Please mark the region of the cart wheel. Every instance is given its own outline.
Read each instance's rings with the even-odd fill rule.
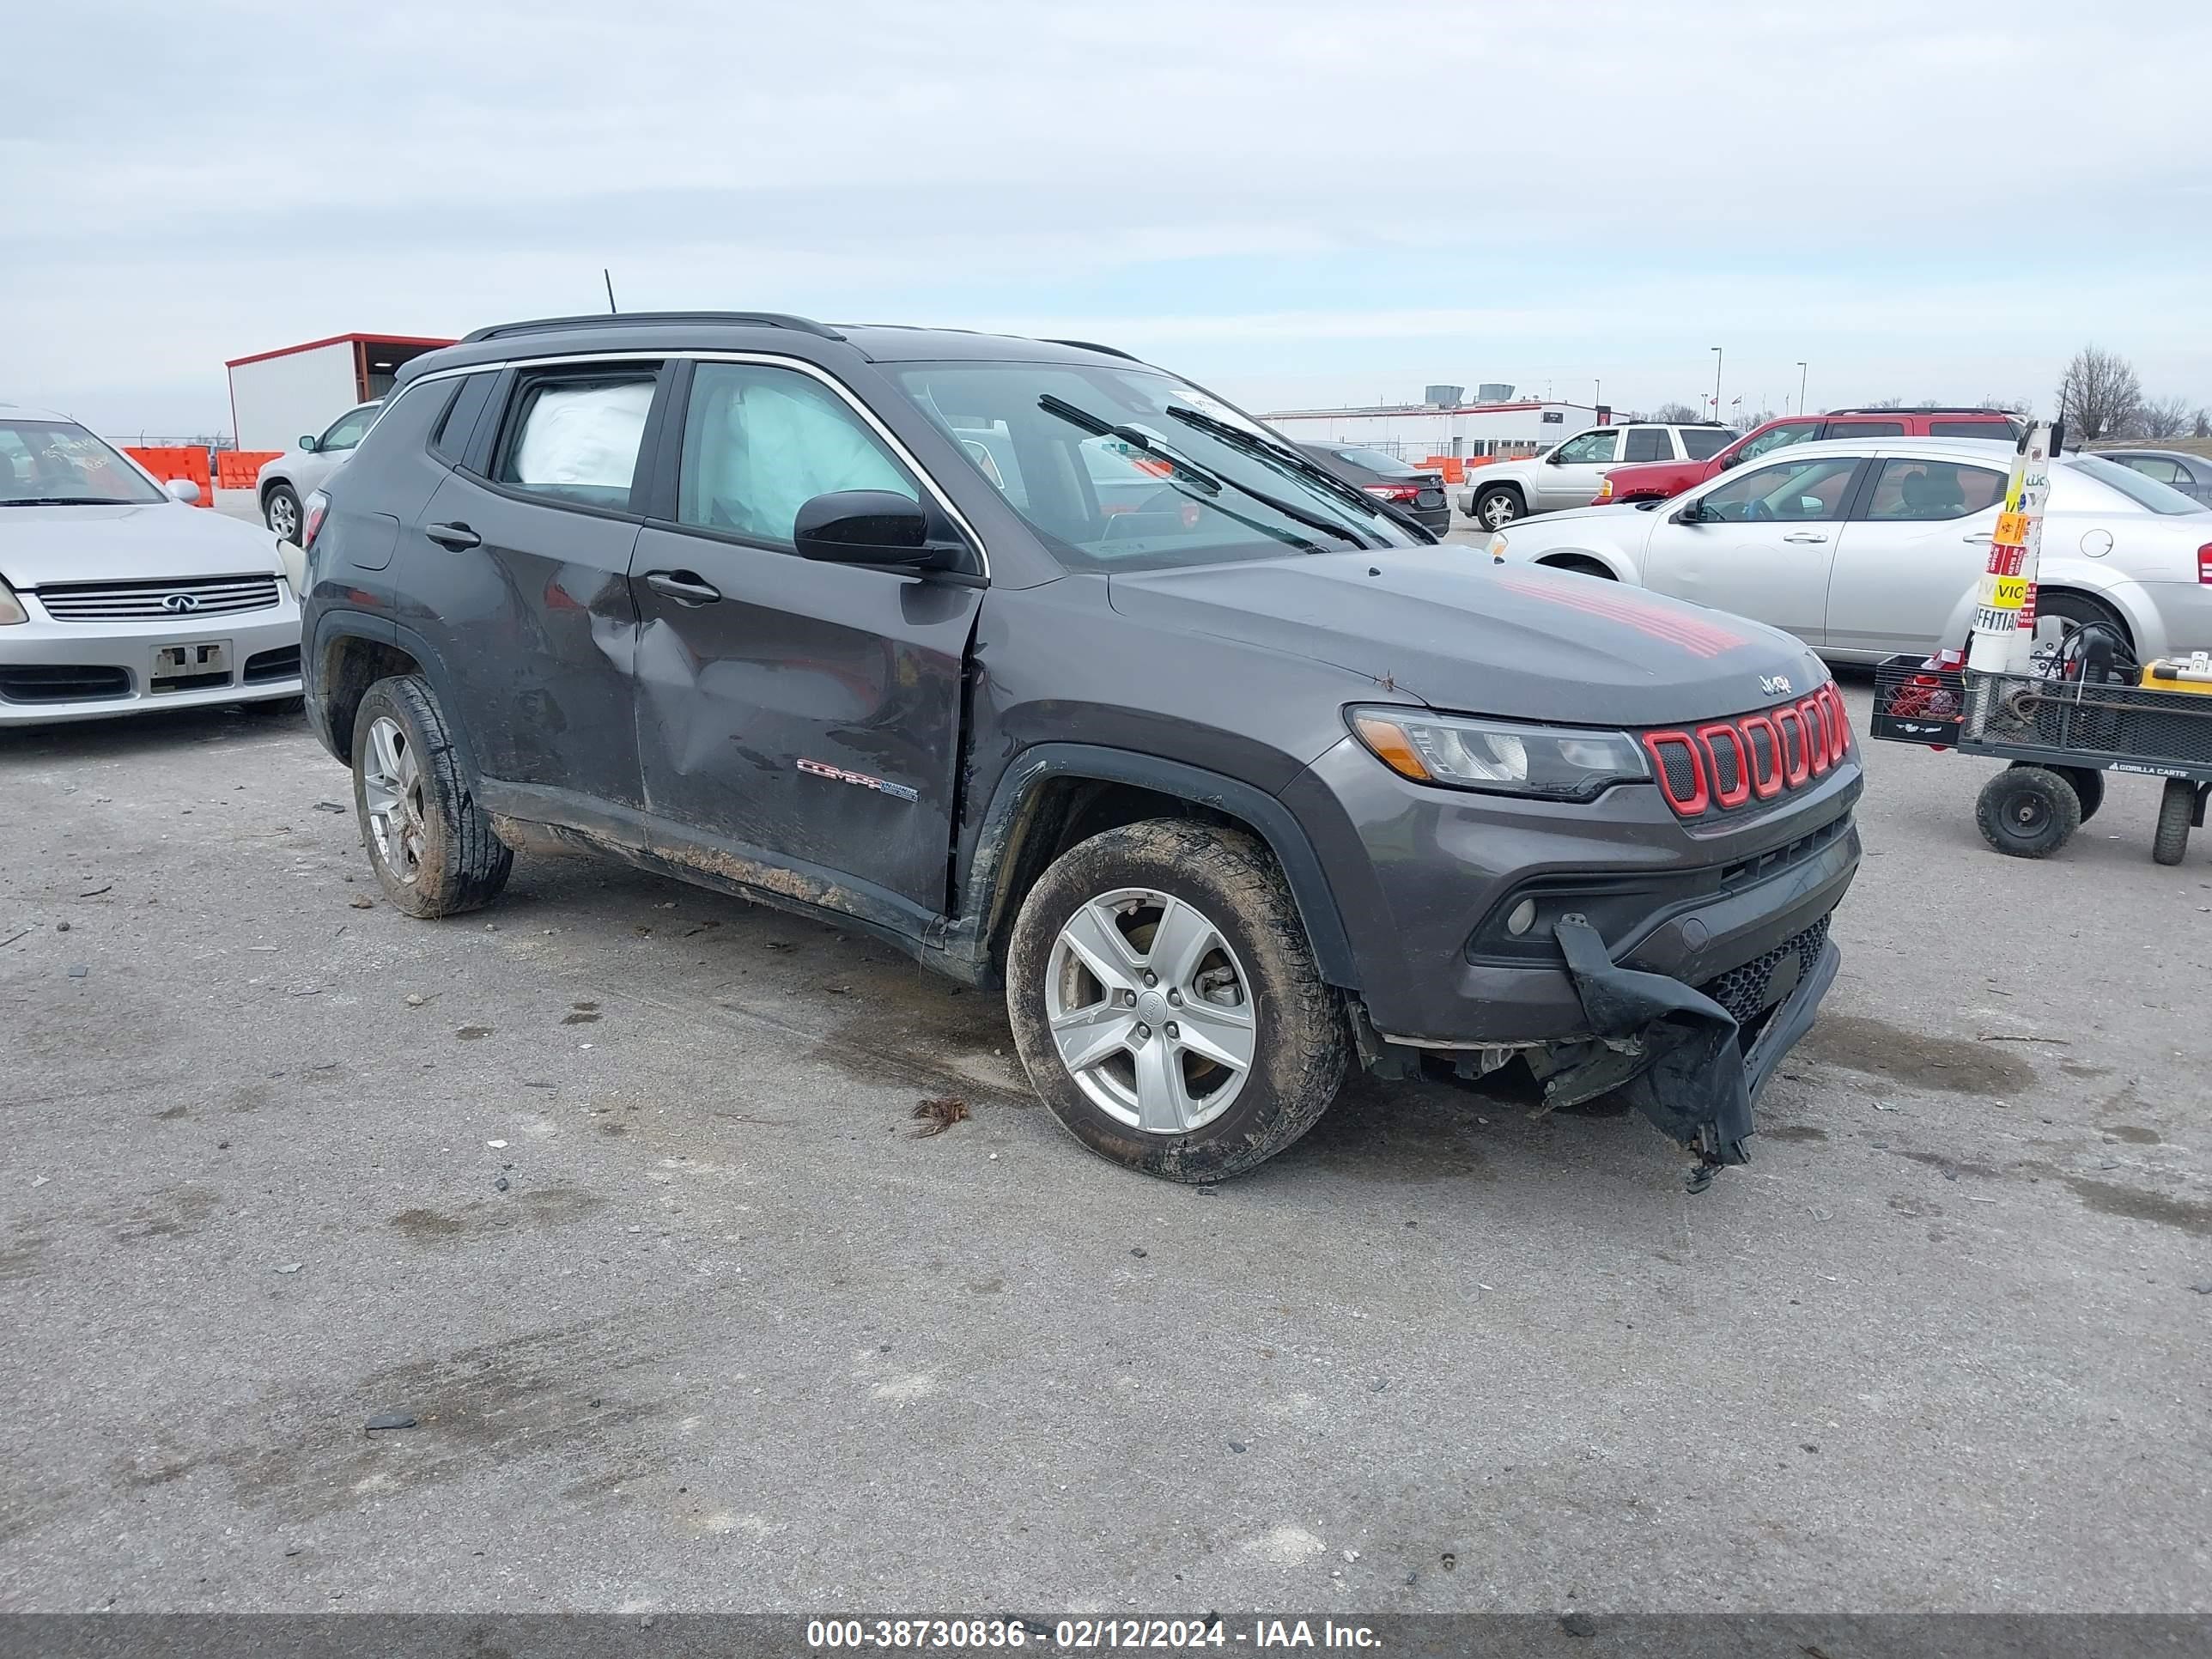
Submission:
[[[2078,827],[2082,817],[2081,803],[2069,781],[2056,771],[2038,766],[2017,765],[1994,775],[1979,793],[1976,811],[1977,824],[1986,841],[2001,854],[2024,858],[2043,858],[2062,848]]]
[[[2166,781],[2158,817],[2153,850],[2154,861],[2165,866],[2179,865],[2184,860],[2195,812],[2197,787],[2186,779],[2171,778]]]
[[[2101,770],[2076,767],[2056,767],[2050,769],[2065,778],[2073,787],[2081,804],[2080,822],[2085,823],[2092,819],[2101,806],[2105,794],[2105,779]],[[2021,766],[2027,763],[2014,763]]]

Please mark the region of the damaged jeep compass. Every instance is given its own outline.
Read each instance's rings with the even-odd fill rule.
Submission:
[[[1524,1069],[1555,1105],[1619,1091],[1689,1153],[1692,1186],[1745,1156],[1755,1097],[1836,975],[1828,918],[1856,872],[1859,757],[1838,691],[1808,649],[1762,625],[1570,573],[1497,566],[1429,535],[1206,390],[1106,347],[753,313],[695,313],[551,319],[487,329],[412,362],[349,465],[307,503],[306,685],[319,738],[351,769],[365,848],[390,901],[413,916],[443,917],[494,900],[517,852],[591,852],[868,933],[967,983],[1000,988],[1028,1077],[1064,1126],[1104,1158],[1170,1180],[1212,1181],[1254,1168],[1314,1125],[1353,1062],[1387,1076]]]

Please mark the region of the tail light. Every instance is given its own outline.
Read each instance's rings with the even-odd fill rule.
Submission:
[[[1383,500],[1400,504],[1408,504],[1418,501],[1420,488],[1415,484],[1371,483],[1363,487],[1366,493]]]
[[[2212,543],[2199,546],[2197,552],[2197,579],[2202,585],[2212,585]]]
[[[303,505],[300,544],[303,550],[311,548],[327,514],[330,500],[323,490],[317,490],[311,493]]]

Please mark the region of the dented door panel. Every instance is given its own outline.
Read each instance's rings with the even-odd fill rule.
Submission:
[[[979,589],[872,569],[824,564],[726,539],[649,524],[637,540],[635,572],[673,571],[696,577],[721,597],[701,603],[671,597],[637,580],[636,740],[647,810],[672,832],[670,856],[680,858],[731,844],[842,872],[936,915],[945,908],[960,738],[963,666],[981,595]]]

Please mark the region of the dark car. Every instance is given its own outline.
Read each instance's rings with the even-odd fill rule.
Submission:
[[[1559,1105],[1620,1090],[1696,1156],[1692,1181],[1744,1156],[1753,1099],[1836,972],[1827,921],[1856,869],[1859,760],[1834,686],[1804,646],[1760,625],[1570,574],[1496,568],[1438,544],[1202,388],[1104,349],[906,327],[832,328],[790,316],[685,313],[562,319],[495,328],[414,361],[354,459],[307,504],[307,680],[320,739],[348,763],[368,859],[396,908],[436,918],[495,899],[515,852],[594,852],[865,933],[971,985],[1003,987],[1018,1049],[1036,1090],[1069,1130],[1104,1157],[1171,1180],[1212,1181],[1257,1165],[1316,1122],[1352,1061],[1389,1077],[1522,1070]]]
[[[1359,446],[1300,442],[1295,447],[1324,468],[1408,514],[1439,538],[1450,528],[1451,514],[1442,472],[1419,470],[1383,451]]]
[[[2130,447],[2098,450],[2096,453],[2103,459],[2118,463],[2202,501],[2212,502],[2212,459],[2184,451]]]

